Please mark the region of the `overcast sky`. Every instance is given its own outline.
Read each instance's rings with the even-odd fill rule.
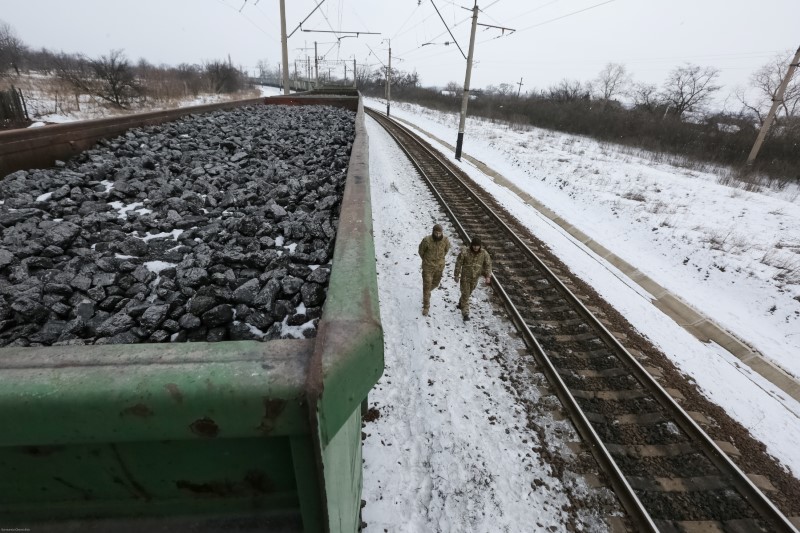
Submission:
[[[513,28],[517,32],[503,36],[499,30],[479,27],[472,84],[474,88],[523,81],[522,91],[547,87],[564,78],[590,80],[609,62],[623,63],[638,81],[661,84],[669,70],[686,62],[720,68],[724,94],[746,83],[750,74],[777,53],[796,50],[800,43],[800,0],[481,0],[479,23]],[[0,0],[0,15],[27,45],[96,56],[122,48],[129,59],[171,64],[194,63],[231,56],[235,64],[254,69],[260,59],[276,65],[280,60],[279,0],[141,0]],[[301,50],[318,40],[320,53],[331,60],[355,58],[359,64],[367,62],[377,67],[387,61],[389,38],[394,55],[393,67],[419,73],[423,85],[444,85],[451,80],[463,84],[466,62],[456,46],[441,44],[453,40],[434,8],[434,3],[466,55],[469,41],[471,0],[326,0],[302,27],[306,30],[369,31],[381,34],[337,39],[335,34],[297,31],[289,41],[290,61],[314,52]],[[287,26],[291,32],[314,8],[319,0],[287,0]],[[341,63],[329,65],[343,71]]]

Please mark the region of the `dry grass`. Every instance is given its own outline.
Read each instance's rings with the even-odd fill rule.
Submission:
[[[742,254],[752,249],[754,246],[746,237],[735,234],[732,230],[725,233],[718,231],[711,231],[701,238],[701,241],[709,244],[710,248],[716,250],[732,254]]]
[[[780,242],[775,249],[770,250],[764,254],[760,260],[761,263],[774,268],[778,271],[772,278],[784,284],[796,285],[800,284],[800,250],[796,251],[794,250],[790,251],[780,248]]]
[[[641,192],[637,191],[627,191],[620,196],[626,199],[639,202],[645,202],[646,198]]]

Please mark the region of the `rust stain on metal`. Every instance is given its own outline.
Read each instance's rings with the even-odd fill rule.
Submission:
[[[236,487],[229,480],[217,481],[211,481],[203,483],[196,483],[184,480],[179,480],[175,482],[177,488],[188,491],[198,496],[219,497],[225,497],[237,494]]]
[[[183,395],[179,388],[177,384],[173,383],[169,383],[164,386],[174,401],[175,400],[178,404],[182,403],[183,399]]]
[[[205,418],[199,419],[193,422],[190,426],[191,431],[198,436],[206,438],[215,438],[219,433],[219,428],[215,422],[211,419],[206,417]]]
[[[274,492],[274,485],[270,478],[263,472],[258,470],[249,470],[241,482],[233,482],[227,479],[221,480],[213,480],[202,482],[196,482],[185,480],[179,480],[175,481],[176,487],[181,490],[187,491],[200,498],[220,498],[250,494],[268,494]]]
[[[274,429],[276,420],[284,410],[286,406],[286,401],[281,399],[263,398],[264,412],[260,425],[258,426],[258,430],[265,434],[270,434]]]
[[[120,416],[125,416],[129,415],[143,418],[147,418],[153,416],[154,412],[149,408],[143,404],[140,403],[133,406],[124,409],[120,412]]]
[[[249,470],[244,479],[246,485],[254,492],[262,494],[266,494],[274,492],[275,488],[271,479],[263,471],[257,470]]]
[[[37,446],[24,446],[20,448],[23,453],[35,457],[47,457],[57,452],[64,450],[66,448],[63,446]]]

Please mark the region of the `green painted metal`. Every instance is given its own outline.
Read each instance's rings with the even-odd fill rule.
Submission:
[[[291,439],[301,434],[308,441],[307,407],[303,384],[314,341],[226,342],[228,343],[69,347],[3,350],[0,359],[0,442],[0,519],[15,521],[92,517],[261,511],[292,509],[300,513]]]
[[[355,531],[354,526],[360,523],[359,514],[361,495],[361,455],[360,422],[361,404],[382,373],[384,366],[382,329],[379,312],[368,166],[369,154],[363,107],[360,101],[356,124],[356,139],[351,156],[339,225],[324,315],[319,325],[307,386],[316,432],[321,487],[324,500],[325,519],[331,532]]]
[[[314,341],[290,341],[263,343],[251,341],[235,342],[28,348],[8,348],[0,351],[0,427],[8,428],[0,434],[0,446],[22,446],[34,443],[57,445],[77,443],[138,441],[148,439],[233,438],[308,433],[304,392],[305,366]]]
[[[0,524],[34,525],[36,529],[57,530],[66,525],[87,531],[136,530],[139,523],[200,531],[226,529],[249,532],[273,523],[281,531],[295,530],[299,522],[304,532],[352,532],[358,529],[361,494],[361,404],[383,371],[383,340],[378,305],[369,185],[368,152],[363,109],[357,97],[266,99],[266,104],[329,105],[358,109],[355,138],[345,189],[326,303],[315,340],[28,348],[0,349]],[[25,158],[51,157],[27,142]],[[86,133],[74,125],[71,135],[88,138],[97,127],[90,124]],[[104,128],[116,129],[115,123],[103,123]]]
[[[328,523],[330,533],[350,533],[358,530],[360,523],[360,511],[362,479],[361,417],[360,409],[353,412],[350,417],[325,447],[323,453],[323,462],[325,470],[325,490],[328,500]]]

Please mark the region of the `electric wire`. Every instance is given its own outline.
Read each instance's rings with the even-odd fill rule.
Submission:
[[[221,4],[236,12],[243,17],[252,25],[262,33],[271,39],[280,42],[280,40],[275,38],[274,36],[262,28],[243,12],[239,11],[234,7],[222,0],[216,0]]]
[[[518,33],[532,29],[566,18],[588,11],[607,4],[615,2],[617,0],[608,0],[585,8],[539,23],[533,25],[522,29],[515,32]]]
[[[439,11],[435,4],[434,0],[430,0],[440,18],[447,29],[456,45],[464,58],[467,59],[467,58],[457,41],[453,35],[452,32]]]
[[[414,9],[411,14],[400,27],[392,38],[396,38],[400,31],[402,31],[405,26],[417,12],[421,4],[417,4],[417,5]]]

